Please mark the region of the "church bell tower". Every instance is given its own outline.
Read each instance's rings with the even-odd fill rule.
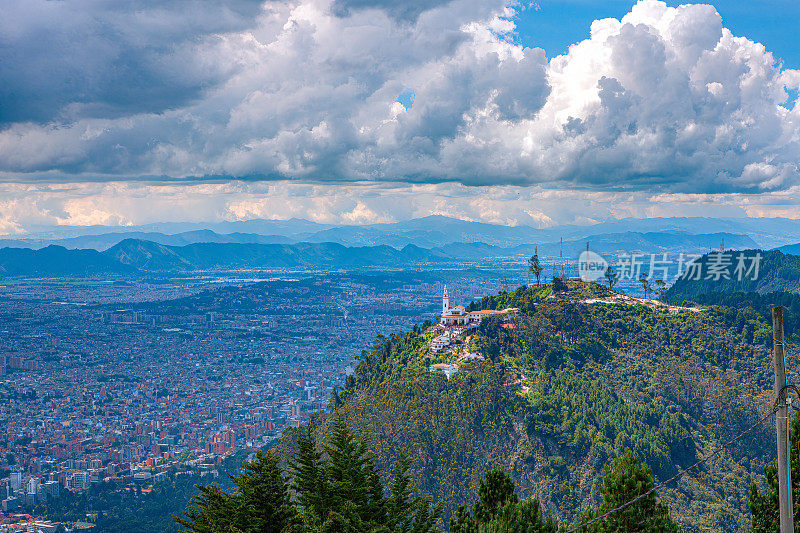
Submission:
[[[442,304],[442,314],[444,315],[448,314],[449,307],[449,297],[447,287],[446,285],[444,288]]]

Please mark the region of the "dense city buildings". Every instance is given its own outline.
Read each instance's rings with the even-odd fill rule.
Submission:
[[[257,449],[279,436],[284,428],[302,423],[314,412],[325,409],[334,389],[341,386],[363,348],[373,345],[376,334],[387,335],[437,317],[444,284],[442,276],[387,273],[357,275],[302,276],[251,283],[228,279],[213,284],[182,280],[157,283],[107,284],[46,281],[0,286],[0,428],[0,502],[5,513],[23,510],[65,491],[83,491],[94,483],[155,483],[168,472],[211,464],[239,450]],[[447,283],[464,300],[500,289],[498,276],[463,276],[450,272]]]

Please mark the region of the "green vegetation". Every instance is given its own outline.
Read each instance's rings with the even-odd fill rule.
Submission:
[[[606,470],[602,488],[603,504],[597,509],[588,509],[581,513],[580,523],[588,525],[585,531],[596,533],[607,533],[627,531],[644,531],[656,533],[677,533],[680,529],[669,514],[668,507],[658,500],[654,492],[648,493],[654,485],[650,469],[645,465],[639,465],[631,450],[626,450],[625,454],[614,460],[612,468]],[[609,512],[645,494],[647,494],[634,504],[613,513]],[[593,519],[603,516],[610,513],[607,518],[591,523]]]
[[[771,311],[774,306],[784,306],[784,328],[786,337],[797,337],[795,343],[800,337],[800,294],[788,292],[774,292],[763,294],[753,292],[747,293],[737,292],[739,293],[716,293],[702,294],[695,297],[695,302],[704,305],[715,305],[735,309],[750,309],[761,317],[764,322],[771,325]]]
[[[253,461],[245,464],[242,472],[232,478],[237,489],[232,493],[225,492],[217,485],[199,486],[200,494],[193,499],[195,505],[187,510],[185,519],[178,517],[177,521],[190,531],[203,532],[219,531],[262,532],[291,530],[298,522],[296,514],[290,502],[288,485],[278,467],[278,458],[269,452],[265,454],[259,451]]]
[[[408,473],[411,460],[403,454],[397,462],[391,490],[385,491],[371,454],[367,450],[368,434],[358,438],[350,431],[347,421],[338,413],[333,422],[333,433],[328,444],[319,449],[314,433],[314,423],[297,432],[297,451],[289,461],[287,478],[276,454],[259,452],[238,476],[231,477],[236,487],[228,492],[215,485],[199,486],[200,492],[184,517],[176,517],[187,533],[292,533],[302,531],[312,533],[431,533],[439,531],[438,524],[442,509],[441,503],[432,506],[428,497],[416,495]],[[653,486],[653,478],[648,467],[637,462],[628,449],[606,472],[602,491],[604,504],[597,510],[589,509],[581,515],[581,523],[586,524],[588,531],[630,533],[643,531],[674,532],[679,531],[664,505],[653,492],[621,510],[602,516],[616,507],[648,492]],[[481,480],[471,512],[460,504],[450,524],[450,533],[555,533],[559,530],[557,521],[544,510],[536,498],[519,501],[512,478],[502,469],[491,469]]]
[[[565,289],[554,294],[551,285],[521,288],[471,303],[469,309],[520,309],[512,328],[505,328],[497,318],[483,320],[470,342],[485,358],[458,362],[461,370],[449,378],[427,368],[433,360],[427,346],[432,333],[419,330],[379,338],[373,350],[364,352],[354,375],[313,429],[318,443],[330,442],[336,413],[347,413],[354,431],[371,436],[368,446],[383,483],[402,454],[414,458],[408,471],[416,486],[442,504],[445,523],[457,517],[458,506],[475,500],[490,464],[509,472],[521,501],[537,498],[542,507],[565,524],[579,519],[581,510],[601,508],[603,499],[602,472],[627,449],[651,466],[656,480],[664,480],[759,420],[759,409],[772,402],[771,332],[763,314],[749,307],[714,307],[698,312],[625,304],[583,303],[612,294],[606,287],[567,280]],[[685,475],[662,494],[676,522],[684,529],[743,530],[750,521],[746,490],[774,454],[769,428],[757,429],[702,468]],[[276,450],[286,458],[296,454],[297,430],[287,431]]]
[[[255,523],[271,523],[269,531],[390,531],[427,531],[448,525],[457,532],[546,532],[602,514],[719,448],[720,444],[755,423],[772,400],[771,333],[769,309],[774,302],[787,306],[787,337],[797,343],[798,296],[789,293],[697,295],[695,299],[708,306],[700,312],[596,301],[613,293],[603,286],[561,279],[564,286],[553,292],[552,284],[521,288],[472,302],[469,310],[519,308],[511,329],[498,318],[485,319],[471,336],[470,347],[484,358],[457,361],[461,369],[449,379],[442,373],[428,371],[432,362],[457,360],[455,355],[433,354],[428,347],[437,327],[432,324],[378,338],[372,349],[363,351],[355,372],[333,396],[328,410],[305,427],[288,429],[274,449],[275,457],[264,455],[232,479],[219,479],[219,488],[204,487],[183,519],[190,530],[216,532],[215,519],[244,532]],[[589,526],[590,531],[676,531],[677,524],[686,531],[737,531],[756,526],[758,517],[771,516],[775,476],[768,467],[765,483],[761,472],[774,455],[773,431],[764,425],[662,491],[660,503],[654,493],[610,521]],[[62,509],[47,511],[55,519],[79,519],[88,510],[101,510],[102,531],[133,530],[117,524],[145,523],[141,530],[175,530],[170,514],[181,515],[199,477],[183,476],[146,492],[97,487],[82,495],[66,495]],[[800,472],[800,422],[795,422],[793,457]],[[268,506],[271,514],[257,515],[258,506]],[[789,345],[790,368],[795,349]]]
[[[737,257],[740,252],[728,252],[731,256],[730,279],[701,279],[678,279],[665,295],[670,302],[681,302],[685,300],[696,301],[698,295],[712,293],[755,292],[762,294],[785,291],[792,292],[800,292],[800,256],[785,254],[779,251],[746,250],[741,252],[748,258],[761,254],[758,276],[754,280],[752,275],[743,276],[740,281],[734,273],[737,263]],[[702,264],[702,278],[707,277],[709,263],[713,262],[715,254],[706,254],[697,261]],[[748,261],[746,267],[751,266]]]
[[[471,513],[459,505],[455,518],[450,523],[450,533],[521,533],[557,533],[557,524],[552,517],[545,517],[538,500],[532,499],[520,502],[515,493],[515,486],[509,475],[501,470],[490,470],[479,484],[478,495]]]
[[[778,481],[777,462],[774,462],[765,467],[764,471],[767,483],[766,487],[760,492],[756,484],[751,485],[749,495],[749,505],[752,515],[750,533],[777,533],[779,529],[778,488]],[[797,525],[797,517],[800,517],[800,500],[797,496],[800,492],[800,415],[796,414],[792,421],[790,437],[790,459],[792,475],[793,513]]]
[[[426,533],[434,531],[442,506],[431,506],[427,498],[414,495],[415,491],[407,474],[409,462],[405,457],[398,461],[392,487],[387,496],[367,449],[366,438],[357,439],[350,431],[344,418],[337,417],[330,443],[324,447],[324,455],[318,451],[311,426],[298,434],[298,451],[289,468],[292,474],[291,487],[296,494],[295,502],[290,499],[290,485],[279,465],[279,458],[271,453],[259,453],[253,462],[246,464],[242,473],[234,477],[235,491],[227,492],[214,485],[202,486],[185,518],[177,518],[187,531],[202,533],[240,532],[244,533],[317,532],[360,533],[365,532],[398,533]]]

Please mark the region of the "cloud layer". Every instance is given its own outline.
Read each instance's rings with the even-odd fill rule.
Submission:
[[[572,46],[567,54],[547,60],[543,50],[514,45],[513,9],[499,0],[414,1],[398,11],[394,3],[362,0],[301,0],[263,3],[141,0],[122,13],[101,0],[81,0],[74,12],[66,13],[66,2],[14,2],[11,17],[0,26],[0,129],[0,177],[8,182],[147,179],[262,179],[341,183],[365,181],[423,183],[454,181],[473,186],[518,185],[603,191],[624,190],[678,193],[751,193],[787,190],[800,183],[800,110],[786,95],[800,86],[800,72],[782,69],[762,45],[731,34],[710,5],[671,7],[654,0],[641,0],[624,18],[595,21],[590,38]],[[410,110],[395,100],[410,88],[415,94]]]
[[[707,216],[712,217],[783,217],[800,218],[800,187],[778,192],[754,194],[700,194],[558,190],[536,186],[466,186],[455,183],[423,184],[416,185],[379,183],[344,186],[337,184],[302,184],[294,182],[232,182],[223,183],[181,184],[147,184],[132,182],[30,185],[0,183],[0,235],[34,233],[51,226],[132,225],[156,222],[213,222],[229,220],[306,218],[321,223],[356,224],[397,221],[434,214],[499,224],[547,227],[562,224],[584,224],[627,217]]]

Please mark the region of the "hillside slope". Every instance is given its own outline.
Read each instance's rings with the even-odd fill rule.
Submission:
[[[7,276],[32,276],[36,277],[61,276],[88,276],[132,273],[134,269],[102,254],[94,250],[69,250],[60,246],[51,245],[39,250],[34,250],[23,248],[0,248],[0,277]]]
[[[701,279],[685,278],[678,279],[667,293],[667,299],[672,302],[681,302],[685,300],[695,300],[698,295],[712,293],[756,292],[762,294],[782,291],[800,293],[800,256],[785,254],[780,251],[745,250],[741,252],[729,252],[731,263],[729,270],[729,279],[722,277],[709,276],[708,266],[716,260],[716,253],[703,255],[698,261],[701,266]],[[739,277],[735,273],[738,253],[744,254],[748,258],[760,254],[761,258],[757,272]],[[746,269],[751,265],[747,262]]]
[[[106,253],[125,263],[147,270],[239,269],[314,268],[346,268],[370,266],[391,266],[420,262],[439,261],[442,257],[432,252],[411,246],[398,250],[388,246],[348,247],[333,243],[261,244],[253,243],[197,243],[179,247],[159,245],[145,241],[127,240],[109,249]]]
[[[354,375],[329,410],[347,413],[354,427],[365,432],[380,465],[389,465],[402,450],[413,458],[416,485],[445,503],[448,517],[459,503],[473,500],[479,479],[491,465],[502,465],[512,476],[522,496],[536,495],[560,520],[573,520],[582,507],[598,501],[598,480],[611,459],[629,448],[652,467],[657,479],[666,479],[757,420],[771,402],[772,371],[768,348],[769,327],[753,309],[735,310],[717,307],[700,312],[624,304],[586,304],[581,302],[600,288],[574,283],[568,293],[552,296],[550,287],[526,288],[482,300],[470,308],[520,308],[512,327],[504,327],[495,319],[486,321],[455,353],[433,354],[428,346],[438,327],[380,338],[372,351],[364,353]],[[724,454],[661,493],[686,530],[738,531],[746,528],[749,518],[746,493],[751,481],[758,480],[765,462],[773,456],[769,426],[756,430]],[[427,370],[433,362],[458,362],[460,370],[449,379],[442,373]],[[330,412],[315,422],[319,439],[325,440],[331,418]],[[290,456],[295,437],[290,429],[277,447]],[[469,361],[463,359],[464,351],[481,355]]]
[[[348,247],[334,243],[314,243],[278,244],[213,242],[195,243],[182,246],[172,246],[144,240],[125,239],[103,252],[92,250],[72,250],[53,245],[37,250],[22,248],[0,248],[0,276],[86,276],[101,274],[133,274],[145,272],[184,272],[202,270],[264,270],[289,269],[352,269],[378,267],[396,268],[406,266],[446,262],[450,259],[438,252],[409,245],[400,250],[388,246]]]

